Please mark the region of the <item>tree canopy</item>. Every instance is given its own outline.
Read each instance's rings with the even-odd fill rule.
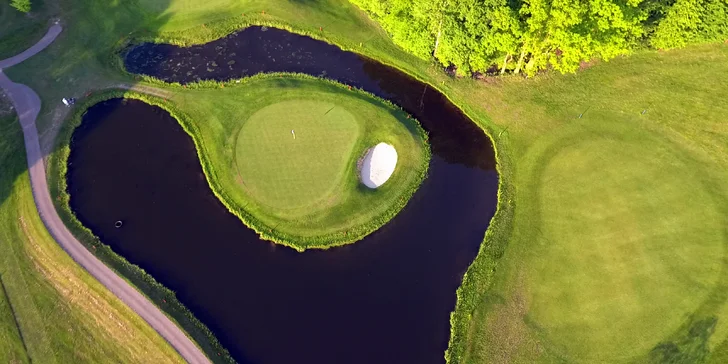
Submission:
[[[31,8],[31,1],[29,0],[10,0],[10,5],[19,11],[26,13],[30,12]]]
[[[576,71],[582,62],[597,58],[607,60],[630,52],[644,45],[662,49],[681,47],[692,43],[716,41],[728,38],[728,0],[350,0],[376,19],[399,46],[424,59],[432,57],[445,66],[453,66],[460,75],[497,70],[502,73],[508,71],[533,75],[541,70],[549,68],[565,73]]]

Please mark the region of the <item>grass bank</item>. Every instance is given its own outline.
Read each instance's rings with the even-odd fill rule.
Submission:
[[[45,6],[38,6],[39,9],[34,9],[31,13],[27,14],[22,13],[11,7],[9,1],[5,1],[0,4],[0,59],[8,58],[24,50],[39,40],[44,35],[47,30],[47,10]]]
[[[153,329],[73,261],[48,234],[35,209],[26,164],[22,133],[17,118],[3,116],[0,120],[0,164],[4,168],[0,178],[0,274],[0,362],[11,363],[41,362],[46,363],[87,362],[141,362],[182,363],[182,359]]]

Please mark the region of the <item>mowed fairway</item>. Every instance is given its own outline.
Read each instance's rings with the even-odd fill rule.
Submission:
[[[685,165],[678,153],[647,138],[628,141],[601,136],[584,136],[582,141],[560,150],[547,162],[540,178],[540,235],[534,240],[540,242],[528,262],[526,271],[531,280],[531,300],[535,303],[528,314],[533,326],[540,328],[550,342],[567,357],[595,361],[632,358],[648,351],[676,331],[705,300],[715,287],[723,267],[725,248],[721,232],[722,217],[700,181],[701,171]]]
[[[336,104],[306,100],[296,100],[270,105],[255,113],[243,124],[236,149],[236,161],[243,186],[253,197],[272,208],[286,210],[304,207],[308,209],[327,204],[326,199],[336,203],[335,189],[342,181],[347,171],[351,172],[350,157],[360,135],[360,129],[355,116]]]
[[[725,105],[728,46],[712,45],[665,53],[646,53],[602,64],[572,76],[547,75],[535,80],[509,79],[490,87],[490,95],[473,93],[484,100],[495,121],[507,125],[515,171],[511,179],[516,188],[511,232],[503,237],[508,244],[488,290],[460,292],[474,304],[472,312],[463,312],[465,325],[451,350],[452,363],[696,363],[703,362],[726,363],[728,352],[728,271],[726,264],[728,229],[728,109]],[[699,74],[701,69],[714,70],[709,74]],[[482,252],[472,269],[477,269]]]

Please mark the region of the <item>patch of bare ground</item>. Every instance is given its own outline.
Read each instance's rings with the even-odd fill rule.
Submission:
[[[599,63],[599,60],[597,59],[593,59],[589,61],[581,61],[579,67],[579,71],[583,71]]]

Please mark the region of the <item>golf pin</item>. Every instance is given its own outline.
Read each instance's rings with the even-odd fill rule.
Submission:
[[[294,141],[296,138],[296,136],[294,131],[292,128],[291,132],[293,136]]]

